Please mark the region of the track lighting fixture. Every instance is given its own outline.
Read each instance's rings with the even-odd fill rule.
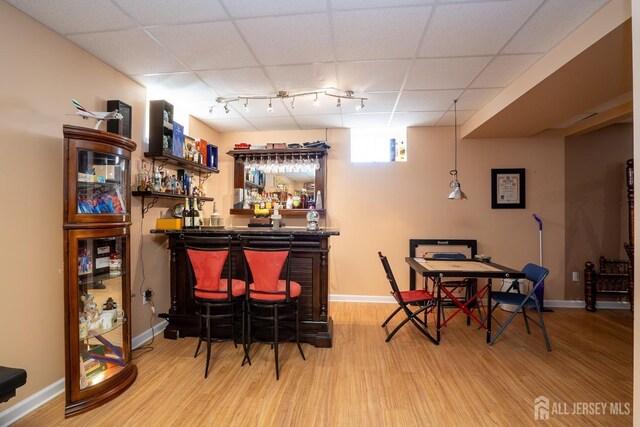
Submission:
[[[317,90],[305,92],[293,93],[289,93],[286,91],[279,91],[271,95],[249,95],[245,96],[217,97],[216,102],[224,105],[225,113],[229,112],[228,104],[237,101],[242,102],[246,111],[248,111],[248,100],[269,100],[267,111],[273,112],[272,101],[273,98],[286,99],[291,98],[291,108],[295,110],[295,98],[314,95],[313,106],[319,105],[319,95],[323,95],[337,98],[336,106],[340,109],[342,100],[356,100],[361,102],[356,106],[356,110],[362,110],[365,106],[364,101],[368,99],[365,97],[355,96],[354,91],[343,91],[332,89],[330,90]]]

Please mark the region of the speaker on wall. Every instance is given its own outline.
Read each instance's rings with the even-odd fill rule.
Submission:
[[[116,109],[122,114],[123,118],[120,120],[107,120],[107,131],[131,138],[131,130],[132,110],[131,106],[119,100],[107,100],[107,111],[112,111]]]

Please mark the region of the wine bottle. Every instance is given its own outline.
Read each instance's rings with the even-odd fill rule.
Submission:
[[[198,206],[198,199],[194,197],[193,206],[193,207],[191,211],[192,217],[192,228],[194,228],[199,229],[201,225],[200,222],[200,213],[197,206]]]
[[[185,201],[184,208],[182,213],[183,221],[183,227],[184,229],[188,229],[192,228],[192,222],[191,213],[189,207],[189,199],[185,197]]]

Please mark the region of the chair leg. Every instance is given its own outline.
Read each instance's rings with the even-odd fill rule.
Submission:
[[[381,326],[381,327],[385,327],[390,320],[403,308],[399,306],[384,322]]]
[[[536,306],[536,311],[537,309],[540,325],[540,326],[542,330],[545,341],[546,347],[549,352],[551,351],[551,348],[549,340],[544,323],[541,308],[537,300],[538,299],[534,299]]]
[[[251,366],[250,354],[249,356],[251,342],[252,338],[251,331],[252,326],[251,315],[251,305],[247,300],[246,304],[247,314],[246,313],[247,319],[247,335],[246,340],[245,355],[241,366],[244,366],[245,363],[249,363]]]
[[[211,306],[207,305],[206,329],[207,335],[207,357],[205,369],[205,380],[208,376],[208,373],[210,361],[211,349],[211,331],[210,324],[211,320],[210,313],[210,307]]]
[[[531,334],[530,329],[528,321],[528,317],[526,313],[526,307],[523,307],[522,310],[522,312],[524,319],[525,326],[528,334]]]
[[[243,347],[244,355],[243,361],[241,366],[244,366],[244,363],[247,362],[251,365],[251,361],[249,357],[248,351],[247,338],[247,323],[250,323],[250,320],[248,316],[248,305],[245,299],[242,302],[242,343]]]
[[[278,318],[278,304],[274,304],[274,332],[273,336],[274,342],[275,366],[276,370],[276,379],[279,380],[279,373],[278,352],[278,341],[279,337],[278,330],[279,325]]]
[[[296,343],[303,360],[306,360],[305,356],[302,349],[299,338],[299,318],[298,303],[296,300],[296,308],[295,306],[296,312]]]
[[[511,322],[523,307],[524,304],[520,304],[508,318],[505,323],[504,323],[496,334],[492,336],[491,340],[489,344],[489,345],[493,345],[494,343],[501,334]],[[497,303],[496,306],[498,305]]]
[[[200,305],[197,315],[198,315],[198,342],[194,357],[195,358],[197,357],[202,341],[203,330],[202,325],[202,305]]]

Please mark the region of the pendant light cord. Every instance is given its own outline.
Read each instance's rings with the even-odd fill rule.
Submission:
[[[452,188],[457,181],[457,152],[458,148],[457,147],[458,143],[457,124],[457,98],[454,101],[454,169],[449,172],[453,176],[453,180],[450,185]]]

